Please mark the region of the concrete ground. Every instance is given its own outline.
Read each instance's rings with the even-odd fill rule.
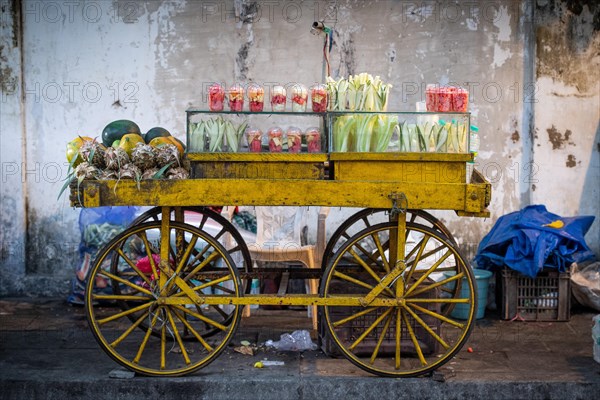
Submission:
[[[593,361],[591,331],[593,313],[574,312],[569,322],[554,323],[501,321],[492,312],[478,322],[467,344],[459,354],[429,377],[401,379],[375,377],[359,369],[345,359],[329,358],[319,350],[300,353],[280,352],[260,348],[254,356],[240,354],[233,350],[243,339],[258,345],[269,339],[278,340],[280,334],[311,327],[305,311],[277,311],[255,310],[250,318],[243,319],[232,345],[210,365],[194,374],[181,378],[154,378],[131,376],[101,350],[88,328],[83,309],[68,305],[64,300],[48,299],[1,299],[0,304],[0,399],[176,399],[357,399],[385,398],[396,399],[497,399],[597,399],[600,392],[600,365]],[[253,368],[254,362],[266,359],[285,363],[260,369]]]

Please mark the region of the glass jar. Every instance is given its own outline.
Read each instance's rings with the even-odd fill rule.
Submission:
[[[248,151],[251,152],[257,152],[257,153],[262,151],[262,138],[263,134],[261,130],[256,128],[247,128],[246,132],[246,136],[248,145]]]
[[[286,94],[287,96],[286,89],[280,85],[276,85],[271,88],[271,101],[272,111],[277,112],[281,112],[285,111],[286,103]]]
[[[292,126],[288,128],[286,133],[288,150],[289,153],[300,153],[302,146],[302,131],[298,128]]]
[[[426,87],[426,110],[430,112],[436,112],[437,110],[438,85],[434,84],[428,84]]]
[[[281,128],[277,127],[271,127],[267,132],[269,151],[273,153],[281,153],[283,148],[283,132]]]
[[[244,97],[244,90],[242,86],[237,83],[229,88],[228,98],[229,100],[229,107],[231,111],[239,112],[243,111]]]
[[[452,111],[452,99],[455,88],[451,87],[438,87],[437,102],[437,110],[435,111],[442,112],[448,112]]]
[[[306,111],[307,102],[308,96],[308,91],[305,85],[301,84],[295,84],[292,88],[292,100],[291,98],[292,106],[292,112],[302,112]]]
[[[249,110],[252,112],[262,112],[264,107],[264,88],[257,84],[251,84],[248,88]]]
[[[209,87],[209,110],[218,112],[223,110],[224,104],[225,92],[223,87],[217,83],[215,83]]]
[[[456,88],[452,94],[452,111],[459,112],[467,112],[468,110],[469,93],[468,90],[461,88]]]
[[[318,128],[308,128],[305,133],[307,146],[307,151],[310,153],[321,153],[321,134]]]
[[[311,96],[312,108],[313,112],[321,113],[327,111],[327,91],[325,85],[316,85],[311,88]]]

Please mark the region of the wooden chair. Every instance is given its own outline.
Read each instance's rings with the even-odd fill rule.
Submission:
[[[257,225],[257,235],[255,243],[248,243],[249,250],[256,267],[256,262],[299,262],[309,268],[320,268],[323,254],[326,244],[326,219],[329,213],[329,207],[321,207],[318,215],[316,244],[302,244],[300,238],[302,229],[306,225],[305,221],[306,207],[256,207]],[[318,279],[308,279],[307,292],[311,294],[318,294]],[[313,329],[317,330],[317,306],[309,306],[308,313],[312,319]],[[287,277],[283,277],[277,294],[284,294],[287,288]],[[250,316],[250,307],[246,307],[243,316]]]

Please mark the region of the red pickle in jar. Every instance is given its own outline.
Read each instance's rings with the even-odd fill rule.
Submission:
[[[311,88],[311,96],[312,108],[313,112],[321,113],[327,111],[327,91],[324,85],[317,85]]]
[[[302,112],[306,111],[307,102],[308,96],[308,91],[305,85],[299,84],[295,84],[292,88],[292,112]]]
[[[276,85],[271,88],[271,101],[272,111],[277,112],[281,112],[285,111],[286,101],[286,94],[287,96],[286,89],[282,86]]]
[[[437,111],[438,86],[434,84],[428,84],[426,87],[426,110],[430,112],[434,112]]]
[[[251,84],[248,88],[249,110],[252,112],[262,112],[264,107],[264,90],[262,86],[255,84]]]
[[[282,152],[283,146],[283,132],[281,128],[277,127],[272,127],[267,132],[269,151],[273,153],[278,153]]]
[[[456,88],[452,94],[452,111],[459,112],[468,112],[468,102],[469,94],[467,90],[462,88]]]
[[[262,133],[259,129],[253,128],[248,128],[246,131],[246,136],[248,144],[248,152],[262,152]]]
[[[231,111],[235,111],[239,112],[243,111],[244,97],[244,90],[242,86],[237,84],[230,87],[228,95],[229,101],[229,106]]]
[[[209,87],[209,107],[210,111],[223,111],[224,105],[225,92],[222,86],[218,84],[214,84]]]
[[[443,87],[438,89],[437,104],[437,112],[452,112],[452,99],[454,88],[450,87]]]
[[[310,128],[305,132],[307,147],[307,151],[310,153],[321,153],[321,136],[320,132],[318,128]]]
[[[300,153],[302,144],[302,132],[299,128],[295,127],[289,127],[286,132],[288,148],[288,153]]]

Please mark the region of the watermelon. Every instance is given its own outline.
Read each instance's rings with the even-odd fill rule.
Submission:
[[[126,134],[135,133],[141,136],[141,131],[139,127],[135,122],[128,120],[117,120],[109,123],[104,129],[102,133],[102,143],[107,147],[112,145],[114,141],[119,140]]]

